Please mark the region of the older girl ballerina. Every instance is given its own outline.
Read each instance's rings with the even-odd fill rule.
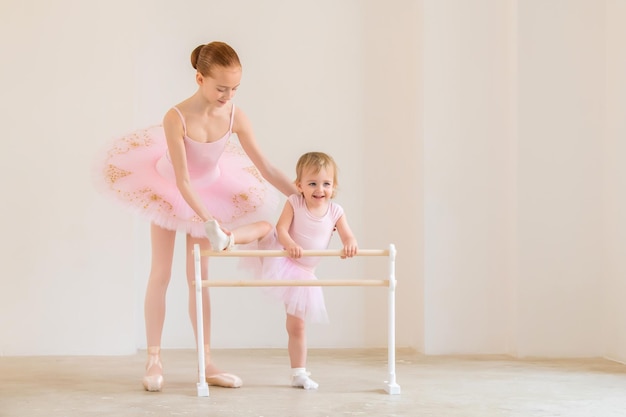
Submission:
[[[288,196],[297,191],[291,181],[268,161],[258,146],[249,119],[231,101],[240,84],[242,69],[237,53],[224,42],[213,42],[196,47],[191,55],[191,64],[196,71],[197,92],[166,112],[162,125],[141,130],[115,140],[108,148],[98,166],[97,178],[103,192],[151,221],[152,264],[145,297],[145,317],[148,357],[142,386],[149,391],[161,391],[164,380],[160,352],[165,313],[166,291],[170,280],[176,231],[186,233],[187,278],[189,289],[189,313],[196,336],[194,273],[192,247],[197,243],[202,249],[225,250],[235,244],[255,242],[258,233],[268,234],[272,225],[260,220],[274,217],[279,197],[270,184]],[[210,347],[210,307],[207,289],[203,293],[203,313],[206,372],[208,384],[229,387],[240,387],[243,383],[237,375],[221,371],[212,361]],[[203,257],[201,269],[204,280],[208,273],[208,257]],[[237,135],[239,143],[230,140],[232,133]]]
[[[297,163],[295,184],[299,192],[289,196],[273,232],[260,241],[259,247],[263,249],[274,249],[285,248],[289,257],[262,258],[261,276],[266,279],[289,279],[316,280],[315,269],[320,260],[320,257],[302,257],[303,250],[320,250],[328,248],[333,232],[337,230],[343,245],[343,258],[356,256],[358,248],[357,242],[350,228],[342,207],[333,202],[337,186],[337,167],[332,157],[322,152],[310,152],[301,156]],[[270,291],[286,305],[286,327],[288,334],[288,346],[292,375],[291,386],[308,389],[318,389],[318,383],[311,379],[306,369],[307,351],[305,320],[316,321],[324,321],[327,317],[323,295],[321,287],[294,286],[290,287],[275,287]]]

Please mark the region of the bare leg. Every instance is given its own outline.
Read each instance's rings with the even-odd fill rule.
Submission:
[[[288,334],[288,350],[290,358],[290,362],[292,371],[292,386],[309,390],[318,388],[318,384],[309,377],[309,373],[306,371],[307,351],[307,347],[305,321],[293,315],[287,314],[286,327]]]
[[[203,326],[205,354],[205,372],[207,376],[207,382],[211,385],[216,385],[235,388],[242,385],[241,379],[235,375],[223,372],[212,363],[210,349],[211,310],[210,299],[208,288],[203,288],[202,292],[203,320]],[[209,240],[205,238],[201,239],[192,237],[187,234],[187,254],[186,265],[189,294],[189,314],[196,339],[197,340],[196,296],[195,291],[195,274],[193,250],[194,244],[199,244],[201,250],[209,250],[210,246]],[[202,279],[208,279],[208,257],[201,257],[201,271]]]
[[[193,328],[194,334],[197,340],[196,305],[195,288],[195,273],[193,249],[195,244],[199,244],[201,250],[207,250],[211,247],[209,241],[205,239],[194,238],[187,234],[186,267],[186,273],[189,291],[188,296],[189,315]],[[202,292],[203,318],[204,345],[210,345],[211,310],[209,292],[208,288],[203,288]],[[207,279],[208,275],[208,257],[201,257],[201,271],[202,279]]]
[[[288,334],[288,351],[290,359],[291,368],[302,368],[306,367],[307,355],[307,347],[305,323],[304,320],[292,315],[287,314],[286,327]]]
[[[264,237],[272,230],[273,226],[269,222],[263,221],[260,221],[253,223],[239,227],[231,231],[235,238],[235,244],[245,244],[253,242],[258,240]]]
[[[205,230],[211,246],[212,250],[218,251],[227,250],[231,250],[235,244],[246,244],[260,239],[268,233],[271,229],[272,225],[265,221],[261,221],[242,226],[232,231],[228,231],[220,226],[215,219],[205,222]]]
[[[166,308],[165,303],[167,289],[171,276],[172,261],[175,238],[175,232],[167,230],[155,225],[151,225],[151,232],[152,254],[151,269],[146,291],[144,308],[148,354],[148,362],[146,366],[146,373],[143,380],[145,389],[151,391],[160,391],[163,382],[162,373],[162,367],[160,359],[160,346]]]

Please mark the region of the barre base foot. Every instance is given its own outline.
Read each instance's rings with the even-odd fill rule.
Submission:
[[[197,383],[197,396],[200,397],[209,397],[209,388],[207,383],[206,382],[204,383]]]
[[[384,388],[386,392],[390,395],[399,395],[401,392],[401,387],[396,383],[390,383],[386,382]]]

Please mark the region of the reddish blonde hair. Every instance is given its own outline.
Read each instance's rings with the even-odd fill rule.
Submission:
[[[191,54],[191,64],[199,73],[206,77],[212,76],[212,70],[216,67],[222,67],[226,68],[237,67],[241,68],[241,64],[238,56],[234,49],[224,42],[215,41],[207,44],[201,45],[195,48]]]

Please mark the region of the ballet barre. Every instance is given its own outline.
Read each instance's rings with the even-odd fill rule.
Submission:
[[[202,280],[201,273],[201,257],[284,257],[289,255],[283,250],[237,250],[217,252],[206,250],[201,250],[199,245],[195,243],[193,252],[194,256],[197,328],[198,374],[197,397],[209,397],[209,389],[205,373],[203,319],[202,308],[202,289],[206,287],[271,287],[304,286],[329,287],[347,286],[388,287],[388,379],[385,383],[384,390],[391,395],[400,394],[402,388],[396,383],[395,356],[395,291],[397,283],[395,276],[395,264],[396,250],[394,245],[390,244],[388,249],[384,250],[368,249],[359,249],[356,257],[369,256],[388,257],[388,278],[380,280],[364,279],[347,279],[293,280],[271,280],[265,279],[243,280]],[[343,256],[342,250],[302,250],[302,256],[329,257]]]

